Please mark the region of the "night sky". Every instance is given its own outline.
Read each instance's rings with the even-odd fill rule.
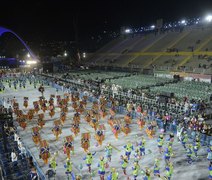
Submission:
[[[16,32],[27,41],[35,41],[39,40],[43,41],[48,40],[74,40],[74,30],[73,21],[77,26],[80,39],[81,40],[85,39],[103,32],[105,30],[109,31],[118,30],[122,26],[137,26],[150,25],[156,21],[156,19],[162,18],[167,22],[188,17],[194,17],[203,16],[207,13],[212,12],[212,0],[135,0],[100,0],[96,1],[88,0],[83,1],[81,0],[36,0],[32,1],[30,0],[26,1],[18,0],[7,0],[3,2],[3,4],[1,4],[0,17],[0,25],[11,29]]]

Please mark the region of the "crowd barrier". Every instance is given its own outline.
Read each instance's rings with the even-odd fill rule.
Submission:
[[[46,180],[45,174],[43,172],[39,166],[37,162],[35,157],[34,156],[30,151],[28,148],[28,147],[25,146],[27,153],[28,157],[31,157],[29,156],[33,157],[33,162],[38,174],[40,180]]]

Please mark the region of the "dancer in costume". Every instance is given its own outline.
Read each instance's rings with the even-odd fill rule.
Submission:
[[[134,167],[132,167],[134,179],[135,180],[137,179],[140,168],[139,164],[137,163],[139,162],[134,162]]]
[[[125,154],[128,158],[128,160],[130,160],[130,156],[133,149],[134,150],[132,143],[131,144],[129,140],[127,144],[127,145],[124,146],[125,150]]]
[[[106,156],[108,161],[111,162],[112,151],[113,149],[110,143],[109,142],[105,148]]]
[[[160,163],[159,159],[155,159],[154,167],[153,172],[155,177],[156,176],[160,177]]]
[[[93,157],[96,153],[95,151],[93,154],[90,152],[88,152],[86,156],[83,160],[87,161],[86,162],[87,167],[88,165],[88,170],[90,174],[91,172],[91,165],[93,161]]]
[[[117,172],[115,168],[112,168],[112,169],[109,176],[108,175],[107,180],[118,180],[119,173]]]
[[[100,157],[100,162],[98,164],[98,173],[100,177],[100,180],[104,180],[105,170],[106,165],[107,167],[107,162],[105,161],[103,156]]]
[[[128,158],[129,157],[125,156],[123,158],[122,164],[122,168],[125,176],[126,174],[127,176],[126,169],[128,165]]]
[[[161,135],[159,135],[159,137],[157,141],[158,143],[159,152],[161,155],[163,151],[162,147],[164,143],[164,137],[161,133]]]

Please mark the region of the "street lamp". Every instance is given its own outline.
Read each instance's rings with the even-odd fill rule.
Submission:
[[[205,19],[207,22],[211,22],[212,20],[212,15],[207,15],[205,18]]]
[[[64,55],[66,58],[67,56],[67,52],[65,50]]]

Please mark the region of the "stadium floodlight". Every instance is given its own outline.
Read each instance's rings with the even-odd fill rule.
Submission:
[[[151,29],[155,29],[155,25],[151,25]]]
[[[126,34],[131,33],[131,30],[129,29],[125,29],[125,33],[128,33]]]
[[[29,59],[31,57],[29,53],[28,52],[27,56]]]
[[[181,20],[181,24],[185,25],[186,24],[186,20]]]
[[[212,22],[212,15],[207,15],[205,18],[206,21],[208,22]]]
[[[29,60],[25,63],[28,65],[38,64],[37,63],[37,61],[35,60]]]

